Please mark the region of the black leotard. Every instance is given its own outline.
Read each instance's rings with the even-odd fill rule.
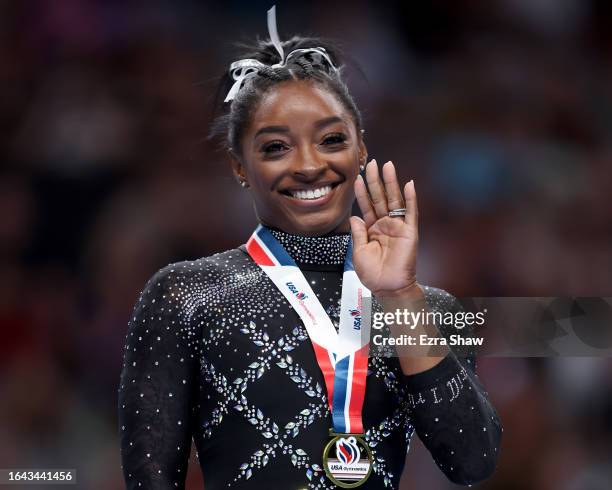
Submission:
[[[322,454],[331,424],[324,381],[305,328],[297,314],[261,269],[250,258],[243,247],[204,258],[172,264],[160,270],[148,282],[137,303],[129,325],[119,392],[119,419],[124,477],[128,489],[183,489],[192,438],[196,445],[206,490],[226,488],[253,489],[336,489],[322,470]],[[402,375],[397,358],[370,357],[363,416],[366,437],[374,456],[373,473],[361,489],[397,489],[411,438],[415,430],[449,480],[467,485],[489,477],[496,465],[502,428],[500,421],[475,373],[474,353],[459,358],[453,352],[433,368],[412,376]],[[343,261],[350,235],[344,234],[319,237],[300,237],[272,230],[301,269],[334,323],[338,324]],[[457,307],[456,299],[440,289],[423,287],[430,310],[447,311]]]

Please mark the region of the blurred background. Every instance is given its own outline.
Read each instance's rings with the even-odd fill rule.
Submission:
[[[234,182],[224,155],[207,138],[217,80],[234,59],[232,43],[266,36],[266,12],[272,2],[61,0],[0,1],[0,211],[0,468],[58,467],[78,469],[79,489],[122,489],[116,416],[116,396],[128,318],[146,279],[169,262],[205,256],[244,243],[256,223],[248,195]],[[538,0],[386,2],[299,2],[277,2],[280,38],[312,33],[339,40],[362,69],[348,69],[349,83],[364,115],[369,154],[380,162],[392,159],[400,168],[402,180],[414,178],[419,199],[421,235],[419,280],[462,296],[612,296],[612,4],[604,0]],[[480,359],[478,371],[506,427],[497,472],[480,489],[594,490],[612,488],[612,361],[602,358],[528,359]],[[459,488],[446,480],[416,437],[407,459],[401,490]],[[202,489],[202,477],[193,456],[187,488]]]

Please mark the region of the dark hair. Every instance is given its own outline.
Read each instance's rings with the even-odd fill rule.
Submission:
[[[234,82],[228,70],[221,79],[215,100],[216,114],[221,113],[213,122],[209,138],[225,136],[224,144],[233,149],[236,154],[241,155],[240,140],[244,130],[263,95],[272,87],[281,82],[292,80],[307,80],[322,86],[334,94],[352,116],[358,131],[362,129],[362,120],[361,115],[341,76],[347,57],[343,55],[339,47],[332,42],[320,38],[295,36],[289,40],[281,42],[285,55],[296,49],[323,47],[338,71],[334,70],[324,63],[320,63],[308,53],[292,58],[286,66],[273,68],[270,66],[281,61],[280,55],[270,40],[258,40],[254,46],[240,45],[246,50],[234,59],[255,59],[268,66],[259,70],[257,75],[248,79],[232,101],[226,103],[222,102]]]

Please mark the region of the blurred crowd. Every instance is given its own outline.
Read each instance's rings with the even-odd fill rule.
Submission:
[[[0,468],[77,468],[80,489],[122,488],[116,416],[116,395],[128,318],[146,279],[169,262],[205,256],[244,243],[256,223],[248,193],[236,185],[219,142],[207,140],[218,79],[233,60],[233,43],[266,36],[265,13],[270,3],[142,0],[0,1],[0,155],[0,325]],[[612,4],[603,0],[531,0],[398,2],[277,2],[280,37],[313,33],[339,40],[356,63],[347,69],[348,80],[364,116],[368,153],[380,162],[394,160],[403,180],[415,178],[420,214],[419,280],[462,296],[612,296],[612,29]],[[478,371],[506,427],[498,469],[493,478],[474,487],[484,489],[595,490],[612,488],[612,361],[604,358],[529,359],[480,359]],[[402,489],[452,488],[416,439],[407,459]],[[203,487],[194,454],[189,474],[189,490]]]

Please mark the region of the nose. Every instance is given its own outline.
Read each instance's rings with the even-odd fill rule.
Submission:
[[[313,181],[320,177],[327,169],[328,165],[324,157],[309,145],[305,145],[301,150],[295,153],[295,158],[292,167],[292,172],[295,178],[304,181]]]

